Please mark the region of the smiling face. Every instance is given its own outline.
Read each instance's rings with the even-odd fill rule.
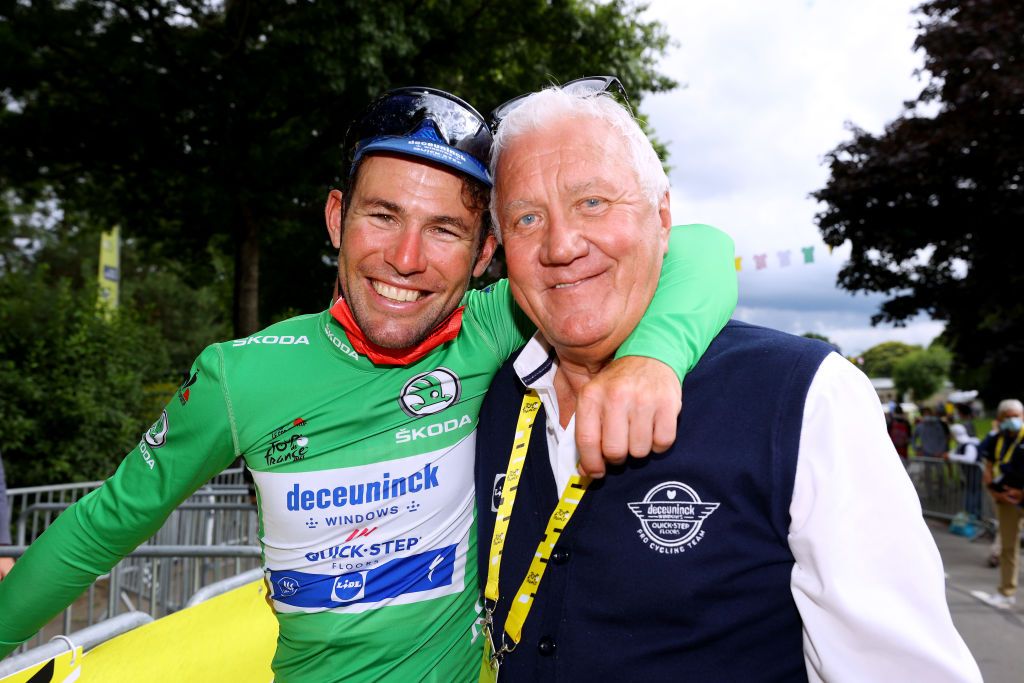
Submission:
[[[502,153],[496,178],[496,208],[503,236],[511,288],[518,303],[556,349],[560,357],[590,364],[607,361],[636,325],[653,296],[667,244],[671,222],[667,191],[655,207],[641,188],[623,140],[605,121],[572,116],[513,138]]]
[[[342,194],[332,190],[326,209],[328,229],[335,247],[339,247],[339,277],[344,297],[362,331],[371,342],[386,348],[405,348],[419,343],[457,307],[467,288],[471,274],[478,276],[484,271],[495,249],[494,237],[489,235],[480,245],[482,207],[471,207],[462,176],[441,167],[397,156],[373,155],[363,160],[349,198],[347,214],[342,216]]]

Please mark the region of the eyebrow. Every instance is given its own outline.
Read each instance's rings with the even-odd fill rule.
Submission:
[[[568,194],[573,195],[580,195],[596,189],[614,189],[614,185],[605,179],[595,177],[574,184],[566,188]],[[536,206],[536,202],[525,199],[515,199],[504,203],[501,208],[504,211],[515,211]]]
[[[521,199],[508,201],[503,205],[502,209],[506,211],[516,211],[522,209],[531,207],[535,205],[533,201]]]
[[[383,198],[375,197],[369,197],[360,202],[359,208],[364,210],[368,208],[378,207],[404,217],[407,213],[402,206],[392,201]],[[440,215],[431,216],[429,222],[456,227],[468,232],[470,228],[461,217],[440,214]]]

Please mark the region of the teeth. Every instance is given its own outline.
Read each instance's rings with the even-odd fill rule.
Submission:
[[[413,302],[418,300],[421,296],[421,292],[417,290],[406,289],[393,286],[377,281],[372,281],[372,285],[377,293],[386,298],[401,302]]]
[[[574,286],[582,282],[582,280],[578,280],[570,283],[564,283],[555,285],[555,289],[565,288]]]

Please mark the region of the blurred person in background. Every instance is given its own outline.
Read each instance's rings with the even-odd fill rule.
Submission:
[[[919,456],[938,458],[946,458],[949,448],[949,438],[948,427],[936,416],[933,407],[923,407],[921,419],[915,427],[913,437],[914,456]]]
[[[960,463],[962,468],[963,480],[965,488],[964,509],[972,519],[981,519],[981,494],[982,483],[981,472],[977,465],[979,440],[969,434],[964,424],[953,424],[950,429],[956,445],[949,455],[949,460]]]
[[[887,425],[889,435],[898,454],[906,467],[907,462],[909,447],[912,438],[913,428],[899,404],[894,404],[891,413],[891,417]]]
[[[974,414],[972,406],[968,403],[960,403],[956,405],[956,415],[958,423],[963,425],[968,436],[973,437],[977,437],[977,435],[973,420],[974,420]]]
[[[1016,603],[1015,597],[1017,590],[1021,524],[1024,519],[1020,505],[1022,499],[1021,482],[1009,480],[1006,475],[1019,473],[1024,467],[1024,405],[1018,399],[1007,399],[1000,402],[997,409],[997,430],[987,436],[977,448],[985,462],[983,480],[995,502],[998,527],[1000,581],[997,593],[990,595],[979,591],[973,593],[978,597],[1001,609],[1011,609]]]

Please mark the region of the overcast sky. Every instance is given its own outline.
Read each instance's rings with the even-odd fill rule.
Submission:
[[[728,232],[736,242],[736,255],[742,257],[737,318],[798,334],[810,331],[827,335],[849,355],[888,339],[927,345],[942,329],[942,324],[924,318],[904,328],[869,326],[881,296],[852,295],[835,287],[836,275],[849,252],[848,245],[829,254],[813,220],[820,207],[808,194],[822,187],[828,178],[823,155],[849,137],[846,121],[876,133],[900,113],[903,102],[917,96],[924,84],[913,72],[922,65],[922,55],[912,50],[917,19],[910,11],[920,0],[719,0],[715,2],[652,0],[648,16],[663,21],[675,43],[659,69],[684,85],[671,93],[647,97],[642,105],[660,139],[669,145],[674,223],[710,223]],[[814,246],[814,263],[804,263],[802,247]],[[763,270],[756,270],[754,254],[767,254]],[[790,266],[782,267],[778,252],[790,250]]]

